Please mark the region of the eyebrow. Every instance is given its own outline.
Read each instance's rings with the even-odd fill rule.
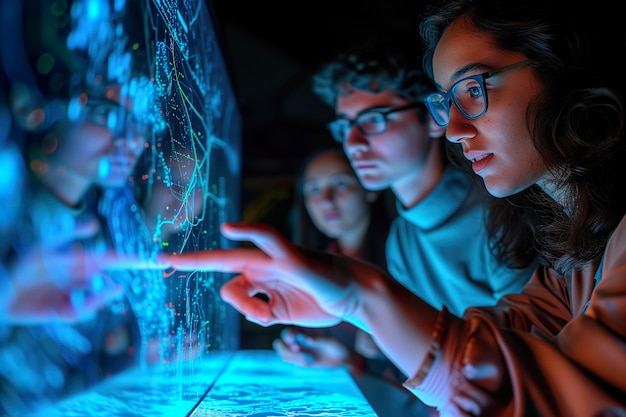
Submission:
[[[357,113],[355,117],[359,117],[362,114],[374,111],[384,111],[394,106],[390,105],[381,105],[379,106],[375,106],[364,109]],[[343,113],[338,113],[337,115],[336,113],[336,118],[342,118],[344,119],[351,120],[347,114]]]
[[[334,179],[334,178],[347,176],[356,178],[356,174],[348,168],[346,168],[346,171],[338,171],[325,177],[325,178]],[[322,179],[319,177],[313,177],[311,178],[307,178],[303,179],[303,184],[311,183],[320,181]]]
[[[487,71],[493,67],[480,63],[471,63],[463,66],[455,71],[450,78],[451,85],[463,78],[469,73],[478,70]],[[442,90],[443,90],[442,86],[437,83],[437,87]]]

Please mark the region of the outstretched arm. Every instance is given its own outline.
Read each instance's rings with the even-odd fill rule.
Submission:
[[[256,224],[237,224],[227,223],[222,226],[222,233],[230,239],[253,242],[259,249],[238,249],[216,250],[167,256],[161,259],[173,267],[182,270],[212,270],[239,274],[221,288],[221,296],[250,320],[266,326],[278,323],[293,324],[308,327],[328,326],[345,320],[371,333],[385,354],[406,374],[413,375],[419,369],[429,350],[433,331],[439,312],[415,296],[375,266],[348,257],[336,256],[320,252],[308,251],[294,245],[269,226]],[[269,298],[268,302],[255,297],[256,293],[263,293]]]

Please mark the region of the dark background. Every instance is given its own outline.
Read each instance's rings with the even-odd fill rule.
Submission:
[[[333,111],[311,92],[311,75],[323,63],[350,43],[391,33],[417,41],[420,14],[425,10],[424,2],[392,0],[379,1],[365,0],[354,2],[342,0],[309,2],[279,1],[207,0],[212,11],[223,52],[242,116],[242,219],[252,221],[260,221],[272,224],[285,234],[289,234],[288,211],[293,199],[292,189],[300,162],[310,151],[333,142],[324,125],[333,118]],[[261,328],[244,320],[242,326],[242,348],[268,348],[281,327]]]
[[[320,101],[311,91],[311,75],[324,62],[329,59],[345,45],[386,32],[394,32],[417,40],[419,15],[424,7],[422,2],[396,0],[351,2],[343,0],[310,2],[218,0],[211,3],[218,31],[222,36],[223,53],[231,75],[243,120],[242,155],[243,183],[242,200],[245,219],[275,220],[278,227],[283,228],[284,217],[274,218],[271,199],[283,200],[282,190],[293,178],[301,159],[311,151],[332,141],[324,126],[333,116],[332,109]]]

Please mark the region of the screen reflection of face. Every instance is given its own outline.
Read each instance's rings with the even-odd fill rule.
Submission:
[[[179,233],[186,232],[192,227],[200,222],[205,203],[204,201],[205,195],[204,189],[201,185],[200,173],[197,169],[196,163],[186,160],[181,163],[173,163],[169,166],[171,185],[169,186],[165,183],[163,178],[158,178],[152,185],[147,199],[143,205],[149,226],[160,235],[164,242],[172,239]]]
[[[80,116],[74,123],[69,123],[58,135],[58,147],[55,156],[56,160],[74,174],[82,178],[89,183],[106,188],[122,187],[132,173],[138,159],[144,149],[147,138],[147,129],[138,122],[132,115],[132,102],[123,107],[119,102],[119,87],[111,87],[105,90],[106,98],[88,97],[86,103],[81,107]]]

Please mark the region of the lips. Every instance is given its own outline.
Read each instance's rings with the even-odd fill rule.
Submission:
[[[364,168],[375,167],[376,165],[374,162],[370,161],[356,161],[354,162],[353,163],[353,167],[356,168]]]
[[[339,212],[333,211],[332,212],[328,212],[324,213],[324,219],[327,221],[332,221],[336,220],[340,218],[340,216]]]
[[[375,162],[371,161],[354,161],[352,165],[354,170],[357,171],[361,173],[378,169],[378,165]]]
[[[478,173],[483,170],[489,165],[495,155],[491,153],[485,153],[470,158],[470,155],[466,155],[466,158],[472,162],[472,168],[475,173]]]

